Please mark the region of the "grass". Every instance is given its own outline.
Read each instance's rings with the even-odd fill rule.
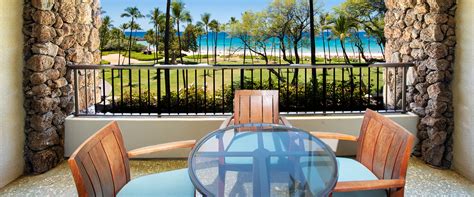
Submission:
[[[127,70],[122,70],[122,83],[119,76],[120,74],[118,70],[114,71],[114,77],[112,81],[112,74],[110,70],[106,70],[105,76],[108,83],[113,84],[115,91],[115,95],[120,95],[121,87],[124,94],[129,94],[130,90],[135,94],[138,94],[140,88],[143,93],[150,88],[150,92],[156,94],[158,89],[158,77],[156,69],[146,70],[148,69],[134,69],[131,73]],[[240,84],[240,69],[228,70],[196,69],[191,69],[187,71],[188,87],[197,83],[198,87],[203,87],[204,79],[206,80],[207,90],[212,92],[215,87],[216,92],[222,90],[222,83],[226,87],[232,83],[236,84]],[[327,69],[326,81],[329,83],[336,81],[350,81],[348,70],[339,69]],[[170,70],[170,77],[171,91],[175,91],[186,88],[183,82],[183,70]],[[266,81],[269,77],[269,70],[265,69],[253,69],[253,81],[260,85],[260,80]],[[311,69],[299,69],[299,85],[311,82]],[[368,84],[369,77],[367,68],[354,68],[353,70],[355,81],[359,81],[359,74],[362,73],[364,84]],[[291,69],[280,69],[281,75],[286,81],[291,81],[296,74]],[[370,69],[371,88],[375,93],[377,81],[377,69]],[[161,71],[160,76],[161,91],[162,95],[165,93],[164,71]],[[323,80],[322,69],[317,69],[317,79],[320,84]],[[245,76],[251,79],[252,74],[252,70],[245,70]],[[379,76],[379,90],[381,90],[383,83],[383,76]],[[272,74],[273,85],[277,88],[277,83],[276,76]],[[132,79],[131,88],[129,84],[130,74]],[[206,78],[204,75],[206,71]],[[148,77],[150,80],[148,83]]]
[[[102,65],[108,65],[112,62],[105,60],[101,60],[100,63]]]

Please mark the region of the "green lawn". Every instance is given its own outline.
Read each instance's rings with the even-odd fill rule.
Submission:
[[[240,84],[240,69],[234,69],[216,70],[208,69],[189,69],[187,73],[188,86],[194,86],[197,80],[198,87],[202,88],[206,78],[207,90],[212,92],[214,88],[218,91],[222,89],[222,83],[226,87],[232,83],[236,84]],[[139,89],[144,92],[150,89],[150,92],[157,94],[157,86],[158,82],[156,69],[149,70],[145,69],[134,69],[131,74],[132,82],[132,87],[129,86],[130,75],[128,70],[122,70],[123,91],[127,95],[131,87],[133,94],[138,94]],[[349,71],[340,69],[327,69],[328,73],[326,77],[327,82],[330,83],[334,81],[350,81]],[[186,88],[183,82],[183,70],[170,70],[170,78],[171,90],[175,91]],[[112,81],[112,75],[110,70],[105,70],[106,81],[114,86],[115,91],[115,95],[120,95],[121,81],[118,70],[114,70],[114,78]],[[253,79],[258,88],[261,80],[266,82],[269,78],[269,70],[265,69],[253,69]],[[299,85],[305,84],[305,75],[307,84],[311,81],[311,69],[299,69]],[[291,81],[295,75],[294,70],[280,69],[280,76],[287,81]],[[370,73],[371,89],[375,92],[377,81],[377,69],[371,68]],[[368,84],[369,77],[368,72],[368,68],[362,68],[362,72],[364,84]],[[160,77],[162,95],[165,92],[164,71],[161,71]],[[359,81],[360,68],[353,68],[355,81]],[[322,69],[317,69],[318,82],[322,84],[323,76]],[[251,80],[252,70],[245,70],[245,76]],[[379,75],[379,90],[383,85],[383,75]],[[276,75],[272,74],[273,87],[277,87]],[[204,72],[208,74],[204,79]],[[148,83],[148,77],[150,80]]]

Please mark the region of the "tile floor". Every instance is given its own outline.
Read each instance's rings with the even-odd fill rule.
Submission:
[[[406,196],[474,196],[474,184],[455,172],[450,170],[440,170],[432,168],[426,165],[418,159],[412,158],[409,165],[406,189]],[[64,162],[54,169],[44,174],[33,176],[23,176],[1,189],[0,190],[0,196],[77,196],[73,179],[66,162]],[[185,168],[187,160],[134,160],[130,162],[131,168],[132,178],[152,173],[160,172],[178,168]]]

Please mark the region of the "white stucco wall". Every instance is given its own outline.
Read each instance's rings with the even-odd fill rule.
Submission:
[[[198,140],[208,133],[217,129],[225,119],[224,117],[220,118],[141,118],[134,117],[130,118],[122,118],[118,117],[108,118],[84,118],[71,116],[66,119],[65,128],[65,157],[70,156],[75,149],[90,136],[102,127],[111,121],[116,120],[121,128],[127,151],[145,146],[181,140],[189,140],[194,139]],[[363,115],[348,115],[344,116],[303,116],[287,117],[288,121],[295,127],[310,131],[339,132],[358,136],[363,117]],[[416,134],[416,126],[418,122],[418,116],[411,114],[404,115],[396,114],[387,116],[409,130],[409,131]],[[338,144],[333,141],[328,141],[329,145],[336,149],[339,155],[355,155],[355,147],[354,143],[350,144],[342,143]],[[188,156],[188,150],[179,150],[177,151],[171,151],[159,154],[149,155],[145,157],[163,157],[168,158]]]
[[[22,19],[23,1],[19,0],[0,0],[0,26],[2,29],[0,32],[0,125],[0,188],[13,180],[22,174],[24,169],[23,151],[24,139],[24,120],[23,99],[22,80],[23,58],[22,52],[23,48]]]
[[[455,120],[454,143],[454,157],[453,168],[461,174],[474,182],[474,97],[474,36],[474,2],[471,0],[458,0],[456,19],[456,31],[457,41],[456,52],[453,89],[454,89],[454,113]]]

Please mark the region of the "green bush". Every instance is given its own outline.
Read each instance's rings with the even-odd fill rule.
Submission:
[[[291,84],[290,82],[280,81],[280,87],[277,79],[265,80],[261,84],[246,78],[243,84],[237,81],[221,90],[216,90],[215,97],[212,93],[212,89],[208,88],[205,92],[203,86],[197,87],[193,84],[185,88],[178,91],[172,91],[170,96],[160,94],[160,101],[157,94],[148,95],[147,91],[140,94],[134,93],[131,98],[129,94],[124,95],[122,100],[116,98],[113,103],[109,98],[110,105],[98,107],[104,112],[123,113],[189,113],[193,114],[198,113],[227,113],[233,111],[233,103],[234,91],[238,89],[270,89],[279,90],[280,96],[280,112],[298,112],[329,111],[355,111],[364,110],[369,106],[374,109],[384,109],[380,98],[371,98],[370,100],[365,96],[369,94],[366,88],[359,88],[361,84],[357,82],[352,83],[349,81],[342,82],[340,81],[327,83],[325,89],[325,98],[323,84],[310,81],[306,83]]]

